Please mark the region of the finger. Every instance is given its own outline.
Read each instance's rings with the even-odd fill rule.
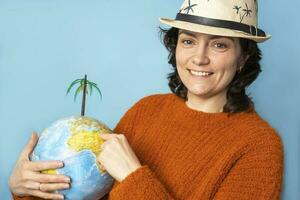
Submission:
[[[106,141],[102,144],[102,149],[109,144],[119,144],[119,147],[123,147],[121,148],[126,150],[129,145],[129,144],[125,136],[126,135],[120,134],[112,134],[115,136],[111,138]]]
[[[24,185],[26,189],[38,190],[40,186],[40,183],[36,181],[33,181],[29,180],[27,181],[26,181]]]
[[[114,138],[119,138],[118,134],[100,134],[100,137],[105,140],[108,140]]]
[[[33,171],[41,171],[55,169],[62,168],[64,165],[62,161],[33,161],[28,164],[28,168]]]
[[[31,174],[32,180],[42,183],[70,183],[71,181],[70,177],[60,174],[56,175],[51,174],[33,173],[35,174]]]
[[[24,159],[29,160],[29,156],[32,152],[38,141],[38,135],[34,132],[33,132],[29,141],[23,150],[21,154],[21,158]]]
[[[106,145],[107,147],[107,142],[103,142],[101,145],[101,147],[102,151],[105,147]]]
[[[67,189],[71,186],[67,183],[42,183],[39,185],[39,189],[42,191],[47,192],[59,190]]]
[[[125,135],[123,134],[117,134],[119,139],[120,142],[121,140],[121,146],[122,144],[123,148],[127,150],[129,148],[127,147],[131,147],[130,146]]]
[[[116,134],[118,138],[122,140],[126,140],[126,136],[123,134]]]
[[[45,192],[38,190],[32,190],[29,192],[31,196],[34,196],[39,197],[45,199],[49,199],[60,200],[64,199],[64,196],[62,194],[52,193]]]
[[[106,141],[101,145],[102,150],[103,152],[103,150],[108,148],[112,150],[112,149],[116,149],[114,150],[119,149],[117,150],[122,151],[122,147],[123,148],[121,143],[122,143],[118,138],[114,137],[115,138],[112,138]]]
[[[71,181],[70,177],[66,176],[62,174],[45,174],[37,172],[28,172],[23,175],[23,179],[21,180],[28,181],[32,181],[40,183],[70,183]],[[35,189],[37,188],[33,188],[31,189]]]
[[[119,152],[112,151],[108,149],[106,149],[98,155],[97,160],[103,167],[107,169],[107,164],[111,162],[113,162],[117,160],[120,160],[120,157],[122,157]]]
[[[105,166],[101,164],[100,160],[98,160],[98,164],[100,168],[102,171],[106,171],[105,167],[103,167]]]

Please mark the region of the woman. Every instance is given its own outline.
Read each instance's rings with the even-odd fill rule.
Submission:
[[[237,199],[279,199],[281,190],[283,165],[283,149],[280,137],[273,128],[256,113],[252,102],[245,92],[245,88],[255,80],[260,72],[260,63],[261,55],[256,42],[262,42],[270,38],[261,30],[257,28],[256,16],[257,12],[257,2],[252,0],[242,0],[235,4],[231,1],[211,0],[185,0],[175,20],[161,19],[161,22],[171,26],[170,30],[162,30],[165,45],[170,53],[169,62],[174,68],[174,72],[169,75],[169,85],[173,94],[162,94],[145,97],[134,105],[123,117],[114,130],[115,134],[102,136],[105,141],[102,147],[104,149],[97,159],[117,181],[109,195],[109,199]],[[38,172],[44,169],[62,167],[60,162],[34,163],[29,161],[28,157],[38,139],[34,134],[32,139],[23,152],[10,179],[10,186],[15,199],[23,199],[18,196],[31,196],[24,199],[35,199],[33,196],[51,199],[63,199],[61,195],[50,193],[54,190],[70,187],[68,177],[55,175],[46,177]],[[28,179],[29,173],[34,175]]]

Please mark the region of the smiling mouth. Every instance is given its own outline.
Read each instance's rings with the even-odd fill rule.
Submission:
[[[209,76],[215,73],[211,72],[201,71],[197,71],[189,69],[188,70],[191,75],[205,77]]]

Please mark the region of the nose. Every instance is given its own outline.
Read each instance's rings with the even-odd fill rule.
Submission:
[[[203,65],[207,65],[210,61],[209,57],[207,53],[207,47],[204,45],[200,45],[195,51],[193,56],[192,59],[192,63],[198,66]]]

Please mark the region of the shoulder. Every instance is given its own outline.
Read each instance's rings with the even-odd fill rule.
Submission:
[[[242,133],[242,137],[240,138],[245,138],[245,140],[247,140],[248,145],[254,147],[254,148],[258,147],[262,147],[280,151],[283,151],[283,145],[282,140],[280,135],[274,127],[273,127],[255,111],[254,111],[250,113],[244,113],[239,116],[239,125],[235,127]]]
[[[170,102],[175,101],[173,100],[177,97],[174,94],[170,93],[163,93],[161,94],[154,94],[146,96],[142,98],[133,105],[132,107],[159,107]]]
[[[162,101],[171,100],[173,99],[175,95],[171,93],[162,93],[160,94],[154,94],[146,96],[140,99],[137,103],[150,103],[148,102],[158,103]]]
[[[132,106],[126,111],[124,116],[134,116],[138,118],[142,117],[140,116],[150,115],[162,109],[166,103],[170,102],[174,98],[176,98],[175,95],[174,95],[170,93],[167,93],[163,94],[154,94],[143,97],[132,105]]]
[[[281,180],[284,158],[284,148],[282,140],[280,134],[264,119],[260,115],[254,111],[254,112],[241,114],[244,116],[239,116],[237,121],[235,121],[236,125],[234,125],[235,129],[232,129],[235,133],[231,135],[231,139],[236,143],[232,144],[232,148],[238,152],[239,158],[239,166],[243,165],[242,168],[252,166],[251,168],[257,171],[262,170],[266,170],[264,175],[271,177],[278,176],[278,180]]]

